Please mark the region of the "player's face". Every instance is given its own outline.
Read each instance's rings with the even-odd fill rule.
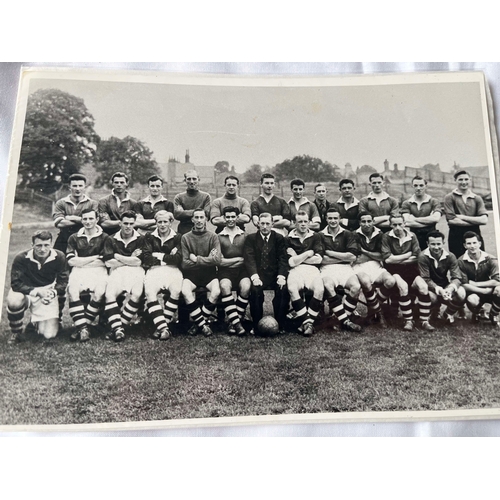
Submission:
[[[134,229],[135,219],[131,217],[124,217],[120,222],[122,236],[127,237],[128,237],[132,236]]]
[[[327,190],[325,186],[318,186],[315,191],[315,196],[316,200],[321,201],[319,202],[324,202],[326,199]]]
[[[128,186],[128,182],[125,177],[115,177],[112,182],[113,189],[116,193],[120,194],[124,192]]]
[[[405,227],[404,219],[401,217],[396,217],[391,220],[390,225],[394,232],[398,237],[404,235],[404,231]]]
[[[266,195],[268,195],[272,194],[275,186],[275,180],[271,178],[265,178],[262,183],[262,187],[263,191]]]
[[[85,181],[81,180],[76,180],[78,181],[71,181],[70,183],[70,187],[71,195],[77,198],[78,198],[84,194],[86,184]]]
[[[35,258],[42,259],[46,259],[49,255],[52,248],[52,240],[42,240],[36,237],[33,246],[33,251]]]
[[[197,211],[193,214],[192,221],[195,229],[200,230],[204,229],[204,228],[206,224],[206,216],[204,212],[202,211]]]
[[[185,180],[187,188],[187,189],[192,190],[197,190],[199,185],[199,177],[194,173],[187,173]]]
[[[355,189],[354,185],[349,183],[345,183],[339,188],[342,195],[344,199],[348,200],[353,198]]]
[[[444,246],[444,242],[442,238],[440,237],[430,237],[428,240],[428,247],[430,252],[433,257],[438,258],[442,255],[443,248]]]
[[[260,231],[262,235],[266,236],[270,234],[272,229],[272,218],[268,217],[264,217],[259,219],[259,223],[258,223]]]
[[[465,241],[464,246],[470,255],[476,255],[479,253],[480,249],[480,243],[478,239],[475,237],[471,237],[473,238],[467,238]]]
[[[419,197],[425,195],[427,186],[426,187],[425,181],[421,180],[417,180],[413,181],[413,186],[415,195]]]
[[[326,219],[327,223],[330,228],[335,229],[339,226],[340,218],[340,214],[337,212],[331,212],[326,214]]]
[[[234,228],[236,225],[237,216],[235,212],[226,212],[228,213],[224,214],[224,219],[227,227],[230,228]]]
[[[82,224],[85,229],[90,230],[96,227],[97,221],[97,217],[95,213],[96,212],[89,212],[82,215]]]
[[[231,196],[232,196],[236,195],[238,188],[238,184],[236,180],[232,179],[228,179],[225,185],[226,189],[226,193]]]
[[[159,234],[164,234],[168,233],[169,229],[171,228],[172,222],[168,217],[164,216],[159,216],[156,221],[157,226]]]
[[[296,200],[300,200],[303,196],[304,192],[304,186],[300,185],[294,185],[292,188],[292,192],[293,196]]]
[[[470,180],[470,176],[466,174],[461,174],[463,175],[458,176],[456,180],[457,186],[459,190],[465,191],[469,188]]]
[[[152,197],[156,197],[160,196],[162,189],[162,182],[160,181],[153,181],[149,182],[149,188],[150,194]]]
[[[371,187],[373,192],[376,194],[382,193],[383,189],[383,179],[379,177],[374,177],[370,182]]]
[[[309,219],[307,216],[299,215],[301,216],[297,216],[296,221],[296,227],[298,232],[302,234],[306,233],[308,229]]]
[[[360,227],[363,233],[368,234],[371,230],[372,227],[373,229],[373,219],[371,215],[366,215],[368,216],[362,216],[360,220]]]

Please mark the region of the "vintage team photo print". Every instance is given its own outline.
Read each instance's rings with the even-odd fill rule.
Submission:
[[[232,417],[299,415],[332,419],[337,415],[392,415],[385,412],[441,412],[474,411],[473,416],[500,415],[500,283],[496,238],[499,228],[495,142],[486,80],[477,72],[311,78],[210,76],[80,70],[26,69],[22,74],[11,153],[2,232],[1,270],[5,275],[0,332],[0,424],[5,429],[21,425],[91,424],[165,421],[165,426],[202,418],[208,424]]]

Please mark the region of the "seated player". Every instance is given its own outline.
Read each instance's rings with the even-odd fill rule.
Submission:
[[[473,314],[473,321],[477,322],[480,318],[480,314],[483,304],[487,303],[491,303],[491,308],[489,316],[490,321],[496,326],[499,326],[500,304],[500,278],[497,259],[481,250],[481,240],[479,235],[471,231],[465,233],[463,238],[464,242],[465,252],[458,260],[459,267],[462,272],[462,285],[465,290],[467,295],[466,300],[467,305]]]
[[[405,322],[403,328],[409,331],[413,330],[413,314],[410,294],[410,289],[415,293],[418,299],[419,315],[422,328],[428,331],[435,330],[429,322],[431,304],[427,284],[420,275],[417,261],[420,249],[416,235],[405,228],[404,218],[400,215],[390,217],[391,230],[382,237],[381,252],[385,267],[390,274],[401,277],[403,281],[403,287],[400,291],[399,304]]]
[[[195,324],[189,331],[190,335],[196,333],[197,329],[206,336],[212,335],[212,331],[206,321],[215,309],[220,295],[220,288],[217,276],[217,267],[221,261],[221,253],[219,240],[216,234],[206,229],[207,216],[203,209],[194,209],[192,219],[193,229],[182,236],[181,242],[182,258],[182,266],[184,278],[182,288],[182,292],[192,320]],[[206,301],[201,308],[196,298],[195,292],[198,287],[206,288],[208,292]]]
[[[419,273],[428,286],[432,308],[439,310],[441,304],[447,305],[444,315],[447,324],[453,324],[455,320],[455,315],[462,307],[465,302],[466,294],[465,290],[461,285],[462,276],[455,255],[444,250],[444,234],[438,231],[430,231],[427,236],[427,242],[426,249],[419,254],[418,261]]]
[[[138,215],[133,211],[127,211],[120,215],[120,230],[106,241],[104,251],[104,262],[110,271],[105,294],[105,314],[112,332],[106,338],[119,343],[125,339],[124,326],[128,326],[140,308],[143,293],[145,272],[142,266],[141,258],[144,239],[134,228]],[[128,294],[128,299],[120,309],[117,300],[124,293]]]
[[[108,236],[97,223],[99,218],[95,209],[84,209],[81,214],[83,227],[76,233],[70,236],[68,240],[67,255],[68,264],[71,269],[68,286],[69,304],[69,312],[76,329],[70,338],[76,341],[79,337],[82,342],[90,340],[90,332],[88,328],[97,315],[104,299],[108,274],[103,260],[104,246]],[[86,306],[81,300],[81,294],[86,291],[90,292],[91,301]]]
[[[158,229],[145,236],[142,258],[143,266],[147,269],[144,282],[144,288],[148,312],[156,328],[153,337],[162,340],[168,339],[171,334],[169,327],[178,309],[179,299],[182,288],[183,276],[180,268],[182,260],[180,242],[181,236],[172,229],[173,213],[163,210],[156,212],[154,218]],[[162,291],[167,292],[163,309],[158,300],[158,294]]]
[[[245,232],[237,226],[237,222],[240,212],[237,207],[227,206],[223,208],[223,216],[227,226],[218,234],[219,238],[222,256],[218,271],[218,275],[221,292],[221,300],[230,323],[229,333],[235,333],[242,336],[246,333],[241,323],[243,317],[247,306],[250,293],[251,282],[244,264],[243,249],[246,236]],[[232,294],[233,290],[238,294],[237,301],[235,302]]]
[[[279,325],[280,333],[284,333],[286,316],[289,300],[289,295],[286,286],[286,278],[288,274],[288,259],[286,251],[286,242],[285,237],[273,230],[273,216],[269,213],[264,212],[259,215],[257,220],[258,232],[248,235],[245,241],[243,251],[245,265],[251,281],[250,307],[253,323],[252,334],[257,333],[257,325],[263,316],[264,290],[274,290],[273,306],[274,316]]]
[[[32,235],[32,248],[16,255],[13,262],[11,272],[11,287],[7,295],[7,315],[11,333],[9,344],[18,341],[23,330],[23,322],[25,311],[30,308],[31,316],[31,323],[35,324],[39,333],[47,339],[55,337],[59,329],[59,310],[58,297],[65,297],[65,292],[68,281],[68,272],[66,258],[63,253],[52,248],[52,234],[47,231],[39,231]]]
[[[290,268],[287,280],[287,285],[293,308],[296,314],[296,320],[301,322],[299,329],[306,337],[314,333],[314,322],[319,314],[323,301],[324,286],[318,266],[321,264],[323,251],[321,236],[309,228],[309,217],[306,211],[298,210],[295,215],[295,229],[289,232],[287,253],[289,257],[288,263]],[[305,290],[314,293],[307,306],[301,295]]]
[[[326,216],[328,226],[320,233],[322,238],[324,253],[320,270],[325,292],[330,308],[341,323],[343,329],[357,332],[361,331],[361,327],[350,320],[348,313],[352,314],[356,308],[361,288],[359,281],[352,267],[358,253],[358,247],[352,232],[340,227],[340,215],[337,207],[333,207],[327,210]],[[341,296],[337,295],[336,288],[340,286],[344,288],[347,293],[344,307]]]

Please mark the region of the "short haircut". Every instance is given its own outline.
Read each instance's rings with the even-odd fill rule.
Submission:
[[[81,215],[82,217],[85,214],[89,213],[94,212],[96,216],[97,219],[98,217],[98,211],[95,209],[90,207],[82,210]]]
[[[222,213],[224,217],[227,213],[233,213],[233,211],[236,215],[237,217],[240,213],[240,211],[238,207],[231,206],[227,206],[223,208]]]
[[[352,184],[354,188],[355,184],[354,181],[351,179],[343,178],[345,179],[340,180],[339,184],[339,188],[342,188],[343,185],[348,184]]]
[[[154,182],[159,181],[162,183],[163,186],[163,179],[157,175],[152,175],[154,176],[150,176],[147,181],[148,185],[149,185],[150,182]]]
[[[35,232],[32,236],[32,242],[34,245],[35,239],[39,239],[43,241],[48,241],[48,240],[52,241],[53,238],[52,233],[46,230],[40,230]]]
[[[166,210],[160,210],[154,215],[154,219],[157,221],[159,217],[163,216],[167,216],[171,222],[174,220],[174,217],[172,213]]]
[[[198,179],[200,178],[198,172],[196,170],[192,169],[187,171],[184,174],[184,178],[186,181],[188,174],[195,174]]]
[[[309,220],[309,216],[308,213],[303,210],[300,210],[295,213],[295,220],[297,220],[297,217],[302,216],[306,216]]]
[[[194,216],[196,212],[204,212],[202,213],[206,216],[205,210],[201,207],[198,207],[193,210],[193,216]]]
[[[381,178],[382,180],[384,179],[383,175],[377,172],[373,172],[375,173],[370,174],[369,178],[369,182],[371,182],[373,178]]]
[[[457,180],[458,177],[462,175],[467,175],[470,179],[471,175],[465,170],[460,170],[455,173],[453,177],[454,177],[454,180]]]
[[[267,212],[262,212],[264,213],[259,214],[258,219],[259,217],[259,220],[263,218],[271,218],[272,220],[272,216],[271,214]]]
[[[442,238],[444,242],[445,236],[442,232],[441,232],[437,230],[432,230],[427,234],[426,239],[428,242],[429,238]]]
[[[467,239],[476,237],[479,243],[481,240],[478,234],[472,231],[468,231],[464,233],[463,238],[463,243],[465,243]]]
[[[325,184],[321,183],[319,183],[315,185],[314,190],[316,193],[317,188],[321,186],[325,187],[325,191],[327,189]]]
[[[293,186],[300,186],[305,187],[305,181],[299,178],[295,178],[297,179],[293,179],[290,183],[290,189],[293,189]]]
[[[370,216],[372,219],[372,221],[374,217],[373,216],[370,212],[360,212],[358,215],[358,220],[361,221],[361,218],[365,216]]]
[[[131,210],[127,210],[120,215],[120,219],[121,221],[125,218],[133,218],[134,220],[137,219],[137,214],[135,211]]]
[[[227,182],[227,181],[231,179],[236,181],[239,186],[240,183],[239,178],[233,175],[228,175],[224,180],[224,186]]]
[[[390,215],[389,219],[389,223],[392,223],[392,220],[396,218],[402,218],[404,222],[404,218],[403,215],[399,213],[400,214]]]
[[[73,174],[69,177],[68,182],[70,185],[72,181],[84,181],[86,185],[87,181],[87,178],[82,174]]]
[[[417,176],[414,176],[411,182],[412,182],[413,185],[413,181],[418,180],[424,181],[424,182],[427,186],[427,180],[419,175],[415,175]]]
[[[339,208],[334,205],[335,206],[331,206],[326,212],[326,217],[327,217],[329,213],[338,213],[340,216]]]
[[[265,179],[269,178],[274,180],[275,178],[275,176],[273,174],[269,173],[265,173],[261,175],[260,184],[263,184],[264,179]]]
[[[127,174],[123,172],[119,171],[113,174],[111,178],[111,182],[113,182],[116,177],[122,177],[126,179],[127,183],[129,182],[129,178]]]

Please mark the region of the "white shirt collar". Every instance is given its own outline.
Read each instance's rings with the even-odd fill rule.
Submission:
[[[378,228],[374,226],[374,230],[371,236],[372,237],[368,237],[361,229],[362,228],[358,228],[355,232],[360,234],[366,238],[368,240],[366,241],[371,241],[374,237],[380,233],[381,233],[381,230]]]
[[[227,231],[227,227],[224,227],[222,231],[218,234],[221,235],[225,235],[229,236],[238,235],[244,234],[244,232],[240,227],[236,226],[234,232],[231,232]]]
[[[169,234],[165,240],[163,240],[161,236],[159,235],[158,228],[157,228],[150,234],[155,237],[161,240],[161,241],[167,241],[172,238],[176,236],[177,233],[171,228]]]
[[[346,230],[342,227],[340,225],[337,233],[335,236],[330,233],[329,233],[328,229],[329,227],[328,225],[320,232],[327,236],[329,236],[333,238],[335,238],[340,234]]]
[[[114,191],[112,188],[111,195],[117,200],[118,204],[124,203],[122,202],[130,200],[130,193],[129,191],[125,191],[125,196],[121,201],[116,195]]]
[[[291,231],[290,232],[288,236],[290,237],[288,238],[299,238],[300,240],[300,237],[296,229],[296,228]],[[303,239],[306,239],[314,235],[315,233],[311,230],[309,228],[306,234]]]
[[[368,198],[377,200],[381,201],[389,198],[389,194],[388,193],[384,191],[379,195],[377,195],[371,191],[367,196]]]
[[[477,265],[488,257],[488,254],[485,252],[481,250],[480,257],[478,261],[473,260],[469,255],[467,251],[463,254],[463,260],[473,263],[477,268]]]
[[[350,207],[353,207],[359,205],[359,200],[355,197],[353,197],[353,200],[351,204],[350,203]],[[344,206],[346,202],[343,200],[342,196],[338,199],[337,204],[344,204]]]
[[[30,248],[25,257],[31,261],[36,263],[38,267],[38,269],[41,269],[42,265],[38,260],[34,258],[34,250]],[[55,260],[57,256],[56,250],[52,249],[51,249],[50,253],[46,260],[45,259],[44,265],[51,261]]]
[[[140,233],[139,233],[134,229],[132,237],[126,243],[121,236],[121,230],[120,230],[112,236],[118,241],[122,241],[120,242],[124,243],[127,247],[128,243],[129,243],[136,240],[140,235]]]
[[[69,203],[75,206],[78,204],[73,203],[75,202],[71,199],[71,195],[65,196],[67,197],[62,198],[62,201]],[[79,204],[86,201],[90,200],[90,198],[88,198],[86,194],[83,194],[82,198],[81,199],[78,203]]]
[[[415,194],[408,199],[408,202],[412,203],[416,203],[417,205],[429,202],[431,198],[432,197],[428,194],[424,195],[426,196],[421,200],[417,200]]]
[[[458,196],[469,198],[476,198],[477,195],[471,191],[467,194],[462,193],[460,190],[456,189],[453,192],[453,194],[460,195]]]
[[[438,266],[438,262],[430,252],[429,248],[427,248],[423,251],[424,255],[425,255],[434,260],[436,269]],[[443,248],[442,254],[440,258],[439,257],[439,261],[444,260],[448,257],[449,253]]]
[[[140,201],[151,203],[153,205],[162,201],[167,201],[169,200],[162,195],[156,200],[152,200],[151,195],[147,195],[143,200]]]
[[[305,197],[303,197],[300,202],[298,206],[300,207],[301,206],[304,204],[308,203],[312,203]],[[295,200],[293,196],[292,196],[289,201],[289,203],[294,202],[294,203],[297,207],[297,202]]]
[[[392,237],[399,240],[401,244],[411,240],[412,238],[412,236],[411,232],[407,231],[406,229],[404,230],[406,234],[401,238],[395,235],[394,230],[391,229],[388,234]]]
[[[96,233],[90,237],[86,235],[85,230],[85,228],[83,227],[76,233],[78,237],[87,237],[88,241],[89,240],[95,237],[100,236],[103,232],[103,231],[101,227],[102,226],[96,225]]]

